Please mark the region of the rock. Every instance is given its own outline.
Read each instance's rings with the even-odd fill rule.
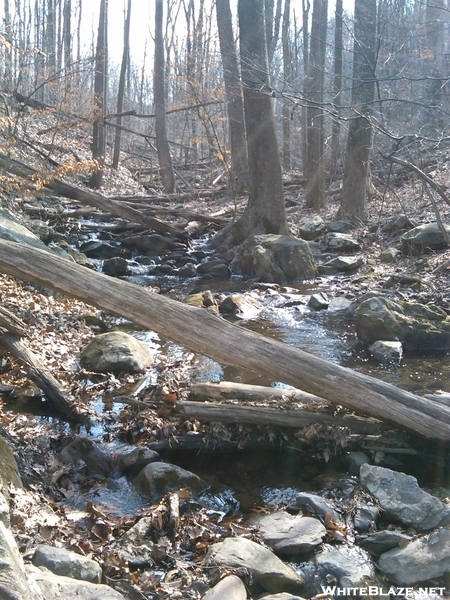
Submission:
[[[450,528],[444,527],[426,535],[418,538],[410,542],[406,547],[393,549],[381,555],[379,559],[378,565],[381,570],[390,580],[399,585],[412,585],[421,581],[427,581],[450,572]]]
[[[56,575],[44,568],[39,568],[32,565],[27,565],[26,570],[29,580],[38,586],[45,600],[126,600],[122,594],[103,584],[94,584],[86,581],[82,581],[63,576]],[[25,597],[20,599],[25,600]]]
[[[230,271],[228,265],[224,263],[220,263],[209,269],[208,273],[203,275],[203,279],[226,279],[230,276]],[[198,274],[198,267],[197,272]]]
[[[338,512],[334,508],[331,503],[320,496],[313,494],[304,492],[300,492],[296,498],[296,505],[300,507],[303,513],[317,515],[325,518],[327,515],[331,515],[332,520],[336,523],[340,522],[341,518]]]
[[[378,507],[364,503],[365,504],[358,503],[353,519],[354,525],[355,530],[359,532],[366,532],[373,528],[375,523],[378,519],[379,513]]]
[[[285,591],[299,592],[304,579],[290,567],[278,558],[274,553],[253,541],[243,538],[227,538],[222,542],[214,544],[209,548],[203,563],[206,566],[218,565],[227,568],[236,568],[245,567],[251,574],[252,580],[263,587],[268,591],[274,593]]]
[[[31,219],[28,224],[33,234],[39,237],[44,244],[47,244],[54,240],[56,236],[55,231],[45,221],[38,219]]]
[[[137,373],[142,371],[153,363],[154,359],[153,353],[141,342],[129,334],[119,331],[114,331],[98,335],[90,342],[85,346],[81,353],[80,362],[82,367],[93,372],[102,373],[110,372],[115,373]]]
[[[364,264],[364,260],[362,256],[354,256],[350,257],[344,256],[339,256],[330,260],[329,260],[322,265],[329,273],[330,270],[341,271],[348,271],[355,270]]]
[[[6,528],[10,528],[10,517],[9,504],[5,497],[3,493],[0,492],[0,521],[4,524]]]
[[[93,583],[100,583],[102,578],[102,569],[98,563],[86,557],[65,549],[44,545],[38,545],[33,558],[33,564],[37,567],[45,567],[55,574],[86,581]]]
[[[354,226],[353,225],[353,224],[347,221],[341,220],[336,220],[338,221],[333,221],[328,223],[326,227],[329,232],[338,233],[345,233],[352,230]]]
[[[155,532],[155,525],[152,517],[143,517],[119,539],[120,553],[121,558],[129,563],[129,566],[133,568],[144,568],[161,562],[167,559],[167,547],[164,545],[158,545],[151,540]]]
[[[397,341],[392,341],[378,340],[370,345],[368,349],[375,359],[382,363],[398,363],[401,361],[403,354],[403,350],[402,343]]]
[[[379,531],[368,533],[364,535],[357,536],[356,540],[357,544],[371,553],[377,555],[379,555],[398,546],[401,542],[404,544],[412,540],[412,537],[397,531],[383,530],[385,531]]]
[[[403,253],[413,255],[422,254],[428,251],[444,249],[447,245],[447,243],[442,234],[437,223],[434,222],[421,225],[412,229],[404,234],[401,239]],[[448,235],[450,233],[450,225],[444,225]]]
[[[66,251],[66,253],[70,255],[75,263],[86,267],[90,269],[95,269],[95,266],[84,253],[77,250],[69,246],[68,242],[62,241],[57,244],[61,247]]]
[[[127,274],[128,268],[128,264],[127,260],[121,257],[114,257],[104,260],[102,267],[102,272],[110,276],[117,277],[123,276]]]
[[[246,588],[240,578],[235,575],[228,575],[222,579],[202,597],[202,600],[247,600],[247,593]]]
[[[420,488],[416,478],[387,468],[366,464],[361,466],[360,473],[360,481],[378,500],[384,519],[396,519],[407,525],[411,525],[419,531],[425,531],[442,524],[450,523],[450,505],[446,505],[436,497],[429,494]]]
[[[114,466],[117,476],[126,476],[130,478],[135,477],[144,467],[153,462],[161,461],[161,459],[157,452],[144,447],[137,447],[133,448],[129,448],[123,451],[119,451],[114,458]]]
[[[3,522],[0,522],[0,598],[7,600],[36,600],[27,581],[23,560],[20,554],[16,543],[10,530],[6,528]]]
[[[256,526],[259,530],[263,540],[275,553],[282,554],[289,554],[306,553],[312,551],[317,546],[322,543],[326,533],[326,529],[319,520],[309,517],[291,515],[284,511],[280,511],[268,515],[264,515],[255,517],[250,520],[250,524]]]
[[[147,465],[132,482],[135,487],[152,502],[156,502],[169,492],[173,492],[183,488],[190,488],[195,495],[205,490],[209,487],[200,477],[178,466],[161,462],[156,462]]]
[[[362,587],[367,579],[372,579],[375,574],[375,570],[369,555],[363,550],[359,548],[346,546],[339,547],[335,547],[327,545],[322,552],[315,557],[315,563],[324,578],[328,581],[335,579],[340,587]]]
[[[326,230],[326,226],[323,220],[320,216],[316,216],[302,224],[299,228],[299,233],[301,238],[305,240],[310,241],[314,240],[321,236],[324,231]]]
[[[389,219],[389,221],[383,226],[382,231],[388,233],[392,233],[400,231],[403,229],[410,229],[414,227],[414,223],[404,214],[399,214]]]
[[[132,254],[128,249],[95,240],[91,240],[80,245],[79,250],[89,258],[99,259],[103,259],[103,260],[115,257],[131,258]]]
[[[307,306],[317,311],[327,309],[329,305],[329,298],[325,293],[321,292],[320,293],[312,295],[308,301]]]
[[[360,451],[351,451],[348,455],[348,473],[351,475],[359,475],[361,465],[369,462],[369,458],[364,452]]]
[[[9,483],[13,483],[17,487],[23,487],[22,481],[19,472],[18,466],[13,454],[13,452],[11,448],[4,438],[0,434],[0,488],[5,497],[9,499],[9,488],[8,490]]]
[[[197,268],[197,273],[201,275],[210,274],[216,270],[217,268],[221,268],[226,267],[225,268],[228,273],[228,266],[222,260],[215,259],[199,264]]]
[[[243,272],[260,281],[279,283],[293,282],[313,278],[317,271],[311,251],[307,242],[290,236],[269,234],[267,235],[257,235],[250,238],[241,246],[240,250],[232,264]]]
[[[339,252],[351,252],[359,250],[360,246],[359,242],[350,235],[342,233],[336,233],[332,232],[327,234],[324,239],[324,251]]]
[[[395,302],[382,297],[373,297],[361,303],[355,312],[355,321],[358,338],[368,344],[374,344],[377,340],[394,341],[400,341],[405,351],[415,351],[428,352],[445,351],[450,349],[450,318],[441,308],[407,301],[399,301]]]
[[[346,298],[342,296],[338,296],[332,298],[329,303],[328,307],[328,311],[333,312],[346,312],[349,308],[351,306],[352,302]]]
[[[178,276],[186,278],[192,278],[197,276],[197,266],[195,263],[189,262],[184,265],[178,269]]]
[[[59,457],[64,464],[74,464],[78,461],[83,461],[86,466],[86,474],[93,476],[97,475],[104,476],[110,476],[113,470],[113,461],[112,456],[102,451],[93,440],[83,435],[79,435],[60,452]]]
[[[157,255],[172,249],[185,248],[184,244],[172,240],[155,233],[155,234],[139,236],[131,236],[123,240],[122,243],[125,247],[136,249],[139,253]]]
[[[232,315],[237,316],[243,319],[250,319],[255,318],[263,306],[256,300],[250,296],[242,294],[231,294],[222,301],[219,306],[219,312],[222,314]]]
[[[0,208],[0,238],[9,241],[21,243],[37,249],[49,251],[48,247],[35,235],[25,227],[10,213],[6,209]]]
[[[399,250],[395,248],[390,247],[382,251],[381,256],[381,261],[385,263],[392,263],[390,264],[397,262],[398,259],[400,255],[400,251]]]

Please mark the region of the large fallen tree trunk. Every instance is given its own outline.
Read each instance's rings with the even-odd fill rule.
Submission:
[[[151,228],[156,232],[174,237],[183,237],[183,231],[159,220],[116,200],[109,199],[99,193],[83,189],[57,179],[53,179],[44,186],[57,194],[67,198],[77,200],[85,204],[96,207],[107,212],[125,219]],[[15,175],[25,178],[32,178],[38,176],[38,171],[31,167],[21,162],[0,154],[0,167]]]
[[[121,316],[193,350],[223,363],[238,366],[286,383],[361,413],[394,423],[402,427],[431,438],[450,440],[450,408],[420,397],[377,379],[323,360],[303,351],[232,324],[205,310],[189,306],[151,292],[144,288],[94,272],[42,250],[38,250],[15,243],[0,240],[0,271],[72,296],[111,313]]]

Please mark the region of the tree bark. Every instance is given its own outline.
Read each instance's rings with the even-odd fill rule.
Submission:
[[[120,126],[122,123],[122,118],[125,90],[125,85],[127,66],[129,61],[130,47],[130,43],[129,41],[130,35],[131,1],[132,0],[128,0],[127,11],[124,23],[124,41],[122,59],[119,81],[117,101],[117,112],[116,123],[119,127],[116,128],[114,143],[114,148],[112,166],[113,169],[117,169],[119,164],[121,143],[121,136],[122,130]]]
[[[342,104],[342,86],[343,64],[343,0],[336,0],[335,19],[334,59],[333,104],[335,113],[332,124],[331,150],[330,159],[330,179],[336,175],[339,171],[340,153],[340,111]]]
[[[292,80],[292,64],[290,44],[289,34],[290,14],[290,0],[285,0],[283,17],[282,30],[283,67],[283,78],[284,76],[283,93],[282,120],[283,124],[283,167],[285,171],[290,170],[291,166],[291,153],[290,149],[291,143],[291,119],[290,117],[291,101],[287,95],[290,91]]]
[[[0,271],[69,295],[101,309],[131,320],[145,328],[153,330],[194,351],[210,357],[219,362],[244,368],[294,386],[360,413],[393,423],[427,437],[450,440],[450,408],[424,399],[385,382],[326,361],[303,351],[232,324],[205,310],[192,307],[151,292],[141,287],[94,272],[47,252],[0,240]]]

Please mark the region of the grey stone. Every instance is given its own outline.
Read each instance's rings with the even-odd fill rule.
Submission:
[[[401,543],[403,544],[412,540],[412,537],[397,531],[384,530],[382,531],[377,531],[358,536],[356,539],[357,544],[373,554],[379,555],[396,547]]]
[[[114,458],[115,473],[118,477],[124,475],[131,478],[135,476],[148,464],[162,460],[161,459],[157,452],[144,447],[135,447],[137,448],[126,449],[118,451]]]
[[[403,229],[409,229],[414,227],[414,223],[404,214],[400,214],[393,217],[383,226],[382,230],[387,233],[391,233],[399,231]]]
[[[403,350],[402,343],[398,341],[392,341],[378,340],[369,346],[369,351],[373,356],[377,360],[382,363],[398,363],[401,361],[403,354]]]
[[[327,309],[329,305],[329,298],[325,293],[321,292],[320,293],[312,295],[309,300],[307,306],[317,311]]]
[[[351,252],[356,251],[360,249],[360,245],[358,241],[349,234],[331,232],[327,234],[324,239],[324,251],[341,252]]]
[[[353,518],[355,530],[361,532],[365,532],[372,528],[377,520],[379,515],[379,509],[375,506],[369,505],[365,503],[363,504],[358,504]]]
[[[33,559],[33,564],[37,567],[45,567],[55,574],[79,580],[88,581],[92,583],[100,583],[102,578],[102,569],[98,563],[88,558],[63,548],[59,548],[45,545],[39,545],[36,549]]]
[[[178,276],[188,278],[196,277],[197,275],[197,266],[195,263],[189,262],[184,265],[178,269]]]
[[[153,363],[154,359],[153,353],[141,342],[129,334],[119,331],[114,331],[98,335],[85,346],[81,353],[80,362],[81,366],[86,369],[94,372],[103,373],[109,372],[116,373],[137,373],[142,371]]]
[[[398,258],[399,258],[400,252],[399,250],[395,248],[390,247],[382,251],[381,256],[381,261],[385,263],[392,263],[390,264],[397,262]]]
[[[218,268],[225,268],[226,272],[228,269],[227,265],[221,260],[214,259],[209,261],[202,263],[197,267],[197,273],[202,275],[206,274],[210,274]]]
[[[34,248],[49,251],[48,247],[34,234],[25,227],[10,213],[5,209],[0,208],[0,238],[9,241],[21,243]]]
[[[412,255],[422,254],[428,251],[442,249],[446,247],[447,243],[442,234],[437,223],[435,222],[421,225],[412,229],[404,234],[401,239],[402,243],[402,250],[404,254],[414,254]],[[448,235],[450,233],[450,225],[444,225]]]
[[[383,517],[397,519],[403,523],[414,527],[419,531],[425,531],[440,525],[450,522],[450,506],[445,504],[436,497],[429,494],[420,488],[416,478],[387,468],[366,464],[361,466],[360,473],[360,481],[377,499],[383,512]]]
[[[2,522],[8,529],[10,526],[10,515],[9,506],[8,502],[3,494],[3,493],[0,492],[0,522]]]
[[[114,257],[104,260],[102,267],[102,272],[106,274],[111,276],[118,277],[126,275],[128,268],[128,263],[126,259],[121,257]]]
[[[0,522],[0,598],[7,600],[35,600],[26,578],[23,560],[20,554],[16,543],[10,530],[6,528],[3,522]]]
[[[35,584],[40,590],[45,600],[126,600],[122,594],[103,584],[96,584],[85,581],[76,580],[69,577],[61,576],[55,574],[44,568],[39,568],[32,565],[27,565],[26,570],[29,580]],[[25,600],[25,597],[20,599]]]
[[[268,591],[274,593],[286,591],[299,592],[303,583],[303,578],[295,571],[278,558],[272,551],[246,538],[226,538],[224,541],[210,546],[203,562],[204,566],[218,565],[230,568],[237,568],[244,567],[251,573],[253,581],[263,587]]]
[[[83,461],[86,466],[86,474],[93,476],[97,475],[104,476],[111,475],[113,470],[113,461],[111,456],[100,449],[98,445],[91,439],[86,436],[79,435],[62,450],[59,455],[60,460],[65,464],[74,464],[78,461]]]
[[[80,245],[79,250],[89,258],[100,259],[107,259],[115,257],[131,258],[132,254],[127,248],[124,248],[96,240],[91,240]]]
[[[364,264],[364,260],[362,256],[339,256],[324,263],[322,266],[328,269],[339,271],[348,271],[355,270]]]
[[[195,495],[205,490],[209,487],[202,479],[193,473],[175,465],[161,462],[154,462],[146,466],[133,481],[133,485],[144,495],[149,498],[151,502],[156,502],[169,492],[173,492],[183,488],[188,488],[192,490]]]
[[[352,304],[351,300],[348,299],[342,296],[338,296],[332,298],[329,303],[328,310],[331,312],[346,312]]]
[[[325,518],[327,515],[331,515],[331,517],[335,523],[340,522],[341,518],[339,514],[335,509],[331,503],[320,496],[311,493],[301,492],[296,496],[296,505],[301,507],[303,513],[317,515]]]
[[[375,570],[369,555],[363,550],[359,548],[343,546],[339,547],[326,546],[324,550],[315,557],[315,562],[323,574],[327,576],[328,581],[332,578],[336,579],[341,587],[358,587],[368,579],[372,579],[375,574]]]
[[[176,242],[167,237],[164,237],[155,233],[155,234],[136,236],[131,236],[123,240],[122,244],[128,248],[133,248],[143,254],[148,254],[155,255],[172,250],[186,247],[179,242]]]
[[[389,579],[399,585],[412,585],[421,581],[426,581],[441,576],[450,571],[450,528],[444,527],[410,542],[406,547],[393,549],[381,555],[379,559],[378,566]]]
[[[250,520],[250,524],[256,526],[260,531],[263,540],[275,553],[282,554],[288,554],[305,553],[309,552],[322,543],[326,533],[326,529],[319,520],[309,517],[291,515],[284,511],[280,511],[268,515],[264,515],[255,517]]]
[[[338,221],[333,221],[328,223],[327,225],[327,229],[329,232],[338,233],[345,233],[352,230],[354,226],[350,222],[342,220],[336,220]]]
[[[222,314],[227,314],[237,316],[244,319],[250,319],[255,318],[260,311],[262,306],[259,302],[250,296],[242,294],[231,294],[222,301],[219,306],[219,312]]]
[[[326,230],[326,226],[323,220],[320,216],[314,216],[314,217],[302,224],[299,228],[299,233],[301,238],[305,240],[310,241],[314,240],[321,236],[324,231]]]
[[[222,579],[202,597],[202,600],[247,600],[247,592],[245,586],[239,577],[235,575],[228,575]]]

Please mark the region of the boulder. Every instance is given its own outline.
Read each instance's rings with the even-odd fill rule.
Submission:
[[[320,268],[320,270],[325,270],[326,272],[337,271],[350,271],[355,270],[364,264],[364,260],[362,256],[339,256],[325,262]]]
[[[49,251],[48,247],[41,241],[42,240],[25,227],[10,213],[5,209],[0,208],[0,238],[9,241],[16,242],[30,246],[34,248]]]
[[[19,472],[18,466],[13,454],[13,452],[11,448],[4,438],[0,434],[0,483],[1,491],[6,495],[4,496],[9,497],[9,490],[8,492],[9,483],[13,483],[17,487],[23,487],[22,481]]]
[[[374,525],[378,520],[380,509],[376,506],[370,505],[366,503],[358,503],[353,517],[354,527],[356,531],[362,532],[366,532],[372,529]]]
[[[258,235],[251,237],[242,245],[238,254],[232,264],[243,272],[250,275],[259,281],[282,283],[298,281],[313,278],[316,274],[316,268],[310,248],[307,242],[294,237],[283,235],[267,234],[269,235]]]
[[[356,251],[360,249],[360,244],[355,238],[348,234],[331,232],[327,234],[324,239],[324,251],[339,252],[352,252]]]
[[[343,220],[336,220],[338,221],[333,221],[328,223],[326,227],[329,232],[338,233],[345,233],[352,230],[355,226],[350,222]]]
[[[402,360],[403,350],[402,343],[398,341],[392,341],[378,340],[369,346],[369,351],[376,360],[382,363],[398,363]]]
[[[3,522],[0,522],[0,598],[7,600],[36,600],[27,581],[23,560],[20,554],[16,543],[10,530],[6,528]]]
[[[174,241],[169,238],[167,238],[155,233],[156,234],[133,236],[131,236],[123,240],[122,244],[126,247],[136,249],[139,253],[146,254],[155,255],[175,249],[180,248],[184,248],[185,246],[179,242]]]
[[[99,259],[103,259],[103,260],[115,257],[131,258],[132,254],[131,251],[126,248],[95,240],[90,240],[80,245],[79,250],[89,258]]]
[[[427,535],[417,538],[404,547],[391,550],[381,555],[379,559],[378,565],[381,570],[390,580],[399,585],[412,585],[418,582],[427,581],[450,572],[450,528],[444,527]]]
[[[388,551],[398,546],[400,543],[405,544],[411,541],[412,537],[398,531],[385,530],[381,531],[377,531],[358,536],[356,539],[357,544],[374,555],[379,555]]]
[[[60,460],[65,464],[74,464],[82,460],[86,466],[86,474],[93,476],[111,476],[113,469],[113,461],[112,456],[102,451],[94,441],[86,436],[79,435],[62,450],[59,455]]]
[[[125,276],[128,271],[128,263],[126,259],[121,257],[114,257],[104,260],[102,267],[102,272],[106,274],[115,277]]]
[[[446,247],[447,243],[436,221],[432,223],[423,224],[410,230],[404,234],[401,239],[402,245],[402,252],[405,254],[410,254],[415,255],[422,254],[428,251],[439,250]],[[450,235],[450,225],[444,225],[448,235]]]
[[[129,334],[119,331],[114,331],[98,335],[85,346],[81,353],[80,359],[80,363],[82,367],[93,372],[102,373],[110,372],[115,373],[137,373],[142,371],[153,363],[154,359],[153,353],[141,342]]]
[[[313,550],[317,546],[322,543],[326,534],[326,530],[322,523],[317,519],[301,516],[294,516],[284,511],[280,511],[271,514],[253,517],[250,521],[250,524],[257,527],[265,544],[269,546],[275,553],[282,554],[288,554],[307,553]]]
[[[388,264],[396,263],[399,257],[400,253],[400,251],[396,248],[389,247],[382,251],[381,256],[381,261],[385,263],[390,263]]]
[[[349,546],[335,547],[326,545],[323,551],[315,557],[314,561],[322,579],[327,582],[335,580],[340,587],[363,587],[367,579],[371,580],[375,575],[375,569],[367,552],[355,546]]]
[[[135,477],[144,467],[153,462],[157,462],[161,460],[160,457],[156,451],[143,447],[137,447],[120,450],[114,455],[114,464],[115,474],[119,476]]]
[[[328,296],[323,292],[319,292],[321,293],[313,294],[310,298],[307,304],[307,306],[317,311],[327,309],[330,303]]]
[[[410,229],[414,227],[414,223],[404,214],[394,215],[382,228],[382,231],[388,233],[392,233],[406,229]]]
[[[299,228],[299,233],[301,238],[305,240],[310,241],[314,240],[321,236],[326,229],[326,226],[323,220],[320,216],[314,216],[314,217],[302,224]]]
[[[235,575],[227,575],[222,579],[202,597],[202,600],[247,600],[247,593],[245,585],[240,578]]]
[[[311,493],[301,492],[296,496],[296,505],[300,507],[303,513],[320,516],[324,518],[330,515],[333,521],[336,523],[340,522],[341,518],[339,514],[335,509],[331,503],[320,496]]]
[[[45,545],[39,545],[36,549],[33,559],[33,564],[38,567],[45,567],[57,575],[69,577],[74,579],[88,581],[92,583],[101,583],[102,575],[102,570],[99,564],[93,560],[81,555],[63,548],[59,548]]]
[[[222,314],[236,316],[243,319],[250,319],[255,318],[260,311],[262,306],[259,302],[250,296],[242,294],[230,294],[219,304],[219,312]]]
[[[299,592],[304,580],[297,572],[283,562],[270,550],[246,538],[227,538],[222,542],[211,545],[202,564],[206,566],[218,565],[227,568],[246,568],[250,573],[254,582],[260,585],[270,592],[275,593],[286,591]]]
[[[190,488],[195,495],[205,490],[210,486],[195,474],[175,465],[161,462],[154,462],[146,466],[132,482],[136,489],[149,499],[152,502],[157,502],[169,492],[173,492],[183,488]]]
[[[416,478],[387,468],[366,464],[361,466],[360,473],[360,481],[378,501],[384,519],[393,519],[414,527],[419,531],[426,531],[443,524],[450,523],[450,505],[446,505],[438,498],[429,494],[420,488]]]
[[[372,344],[379,340],[392,341],[400,341],[405,351],[416,351],[427,352],[446,351],[450,349],[450,317],[440,308],[407,301],[394,301],[381,297],[372,297],[361,303],[355,311],[355,321],[358,338],[368,344]]]

